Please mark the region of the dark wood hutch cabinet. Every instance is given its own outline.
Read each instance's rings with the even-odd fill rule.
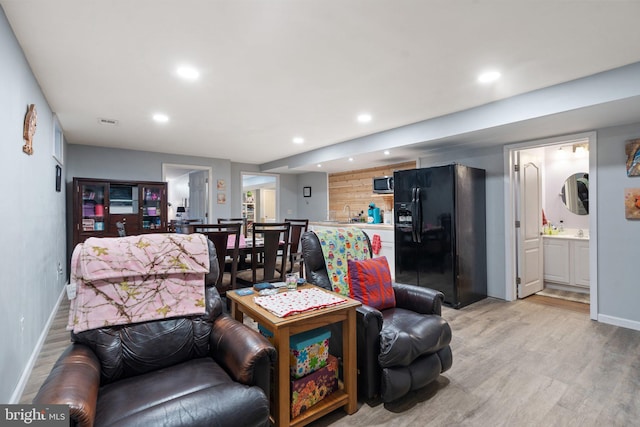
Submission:
[[[167,182],[159,182],[107,180],[84,178],[73,178],[73,232],[74,246],[90,237],[118,237],[118,223],[123,224],[126,235],[134,235],[146,233],[158,233],[167,232]]]

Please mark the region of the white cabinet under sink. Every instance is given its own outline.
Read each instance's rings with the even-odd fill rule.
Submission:
[[[578,239],[559,235],[549,236],[545,235],[543,239],[544,253],[544,281],[567,286],[575,286],[589,289],[589,240],[582,238]]]
[[[589,240],[573,240],[571,243],[571,249],[573,253],[573,281],[577,287],[578,286],[589,288],[590,284],[589,269]]]

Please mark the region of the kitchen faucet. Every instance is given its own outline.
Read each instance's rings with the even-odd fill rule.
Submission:
[[[348,217],[347,218],[347,222],[350,223],[352,222],[350,207],[347,203],[343,208],[343,213],[346,209]]]

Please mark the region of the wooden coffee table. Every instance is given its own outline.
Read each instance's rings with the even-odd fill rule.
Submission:
[[[231,314],[237,320],[242,322],[245,314],[273,333],[274,345],[278,353],[278,360],[275,371],[274,402],[271,411],[275,426],[303,426],[341,407],[349,414],[357,412],[357,371],[356,348],[356,308],[362,303],[349,298],[341,304],[284,317],[278,317],[255,303],[254,298],[258,293],[240,297],[235,291],[228,291],[227,296],[231,303]],[[289,366],[289,340],[292,335],[342,321],[343,373],[342,384],[338,390],[311,407],[295,418],[291,419],[290,371]],[[305,284],[297,289],[314,288],[333,294],[333,293],[313,285]]]

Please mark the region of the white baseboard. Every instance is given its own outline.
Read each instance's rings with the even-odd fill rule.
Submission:
[[[603,323],[640,331],[640,322],[606,315],[598,314],[597,320]]]
[[[23,393],[32,371],[49,331],[62,300],[66,295],[66,286],[63,286],[62,291],[47,321],[35,346],[24,370],[23,371],[19,381],[10,399],[9,404],[14,404],[18,403]]]

